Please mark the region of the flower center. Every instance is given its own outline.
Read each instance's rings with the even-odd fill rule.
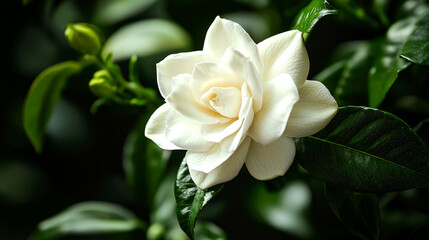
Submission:
[[[238,117],[242,101],[241,96],[241,92],[238,88],[234,87],[211,87],[207,92],[202,95],[200,99],[202,103],[212,110],[226,117],[233,118]]]

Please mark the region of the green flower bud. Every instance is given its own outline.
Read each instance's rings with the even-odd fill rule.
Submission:
[[[68,24],[65,31],[65,35],[70,45],[75,49],[83,53],[87,54],[91,54],[95,55],[101,50],[102,44],[101,31],[96,27],[92,25],[83,23],[78,23],[74,24]]]
[[[165,233],[165,229],[163,225],[159,223],[155,223],[151,225],[150,225],[147,231],[146,236],[148,240],[157,240],[162,239]]]
[[[108,70],[104,69],[100,70],[99,70],[93,74],[93,78],[103,78],[107,80],[105,81],[109,81],[108,82],[113,84],[114,82],[111,75]]]
[[[97,96],[101,98],[112,98],[116,95],[117,87],[111,84],[111,82],[105,78],[93,78],[89,83],[89,87],[93,93]]]

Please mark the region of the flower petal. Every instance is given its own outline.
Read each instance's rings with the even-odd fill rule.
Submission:
[[[315,134],[326,126],[336,113],[338,109],[337,103],[328,90],[323,84],[317,81],[306,81],[306,83],[299,89],[300,99],[294,106],[285,131],[286,136],[297,137],[303,137]]]
[[[167,103],[181,114],[189,118],[201,123],[206,123],[213,124],[224,121],[228,121],[228,118],[224,117],[208,108],[198,99],[196,99],[192,93],[191,86],[190,82],[191,76],[190,74],[182,74],[173,78],[172,83],[172,90],[170,94],[166,98]]]
[[[180,74],[186,73],[191,74],[196,63],[214,60],[214,58],[207,54],[202,51],[195,51],[193,52],[181,53],[169,55],[163,60],[156,65],[158,86],[162,96],[165,98],[170,94],[171,90],[171,84],[172,78]]]
[[[244,119],[238,119],[236,120],[232,120],[231,122],[214,124],[203,125],[201,128],[201,134],[203,138],[209,141],[218,143],[222,141],[222,140],[236,132],[242,125]]]
[[[289,74],[295,82],[298,88],[306,81],[309,70],[309,60],[306,48],[302,38],[302,33],[296,30],[292,30],[276,35],[265,40],[257,45],[265,67],[263,77],[263,81],[268,81],[283,73]]]
[[[148,121],[145,128],[145,136],[153,141],[160,147],[167,150],[183,149],[168,141],[165,133],[166,129],[166,124],[165,124],[167,116],[171,109],[168,103],[165,103],[156,110],[152,115]]]
[[[220,165],[230,157],[235,151],[228,151],[231,144],[234,139],[234,135],[229,137],[225,138],[222,142],[214,144],[209,150],[202,152],[191,151],[187,151],[184,159],[186,160],[188,165],[190,169],[207,173],[211,171]]]
[[[253,101],[254,106],[253,107],[255,111],[259,111],[261,107],[262,103],[262,94],[263,94],[261,74],[257,72],[257,71],[250,60],[239,52],[232,48],[228,48],[225,52],[224,56],[220,60],[220,64],[226,66],[230,71],[234,72],[245,80],[249,88]]]
[[[207,173],[195,170],[189,167],[191,177],[196,185],[201,189],[206,189],[221,183],[229,181],[236,177],[240,171],[245,161],[251,140],[250,138],[246,138],[235,152],[224,162],[216,168],[211,171]]]
[[[173,109],[172,109],[167,116],[165,123],[166,125],[166,131],[165,135],[168,140],[180,148],[192,151],[206,151],[210,149],[215,143],[205,140],[200,133],[201,124],[197,122],[191,120],[183,116],[179,113]]]
[[[269,144],[279,138],[283,133],[286,127],[287,122],[294,105],[299,99],[298,91],[292,78],[287,74],[281,74],[275,78],[264,83],[263,105],[260,111],[256,113],[252,124],[249,131],[249,136],[251,136],[253,140],[263,145]]]
[[[292,138],[282,135],[279,139],[267,145],[262,145],[254,141],[252,141],[250,145],[249,150],[245,164],[250,174],[255,178],[259,180],[269,180],[284,175],[291,165],[294,159],[295,155],[295,144]]]
[[[226,49],[230,47],[235,49],[245,56],[249,58],[254,65],[258,72],[258,73],[262,73],[263,69],[263,64],[259,54],[258,48],[247,32],[238,24],[229,20],[223,19],[216,17],[216,18],[209,28],[206,36],[204,44],[203,51],[206,52],[215,57],[219,60],[223,56]]]

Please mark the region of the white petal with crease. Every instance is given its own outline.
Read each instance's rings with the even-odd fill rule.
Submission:
[[[190,120],[180,114],[173,109],[168,113],[166,120],[166,137],[169,141],[183,149],[186,149],[192,151],[205,151],[211,148],[214,143],[206,140],[200,135],[200,130],[201,124]]]
[[[306,83],[299,89],[300,99],[295,105],[290,116],[286,129],[285,134],[292,137],[303,137],[313,135],[325,127],[334,116],[338,110],[338,106],[337,103],[328,90],[323,84],[317,81],[306,81]]]
[[[233,135],[224,139],[221,143],[217,143],[212,146],[208,151],[201,152],[191,151],[187,151],[184,159],[186,160],[188,165],[190,169],[207,173],[211,171],[220,165],[230,157],[234,152],[232,151],[225,151],[226,148],[230,146],[234,139]]]
[[[262,145],[254,141],[252,141],[250,145],[249,150],[245,164],[250,174],[255,178],[259,180],[269,180],[284,175],[291,165],[294,159],[295,155],[295,144],[292,138],[283,135],[277,140],[267,145]]]
[[[227,48],[231,47],[237,50],[242,54],[250,59],[259,73],[262,73],[263,69],[263,64],[259,55],[258,48],[254,42],[245,30],[238,24],[229,20],[223,19],[217,17],[211,25],[208,30],[205,40],[204,44],[203,51],[206,52],[215,57],[219,60],[224,54]]]
[[[171,84],[172,78],[180,74],[186,73],[191,74],[194,68],[195,64],[206,61],[214,60],[210,55],[206,54],[202,51],[195,51],[193,52],[181,53],[169,55],[163,60],[156,65],[157,73],[157,80],[158,86],[162,96],[165,98],[170,94],[171,90]]]
[[[145,136],[153,141],[160,147],[167,150],[183,149],[168,141],[165,133],[166,129],[165,121],[171,109],[168,103],[165,103],[156,110],[152,115],[148,121],[145,128]]]
[[[197,186],[201,189],[206,189],[215,185],[232,180],[233,178],[237,176],[245,161],[251,140],[250,138],[246,138],[239,147],[230,158],[214,169],[208,173],[206,173],[189,168],[191,177]]]
[[[170,94],[166,98],[167,103],[177,111],[183,115],[189,118],[202,123],[208,123],[212,124],[228,120],[228,119],[213,111],[201,103],[199,99],[195,99],[192,93],[190,84],[191,74],[182,74],[173,78],[172,85],[172,90]]]
[[[294,105],[299,99],[298,91],[292,78],[287,74],[282,74],[275,78],[264,83],[264,88],[263,105],[260,111],[256,113],[251,127],[249,131],[249,136],[258,143],[265,145],[274,141],[282,135],[286,127],[287,122]]]
[[[283,73],[289,74],[295,82],[298,88],[306,81],[309,70],[309,60],[306,48],[302,38],[302,33],[296,30],[292,30],[276,35],[265,40],[258,44],[259,51],[265,67],[263,77],[263,81],[268,81]]]

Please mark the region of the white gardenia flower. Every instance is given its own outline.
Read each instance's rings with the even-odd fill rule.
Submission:
[[[174,54],[167,57],[157,65],[158,84],[161,94],[167,102],[157,109],[148,121],[144,134],[161,147],[170,150],[178,149],[187,150],[185,158],[189,168],[192,179],[199,188],[204,189],[231,180],[237,175],[244,164],[252,176],[260,180],[267,180],[284,175],[292,163],[295,155],[295,145],[292,137],[304,137],[314,134],[324,128],[336,113],[338,106],[328,89],[320,82],[306,80],[309,70],[309,60],[300,30],[289,31],[276,35],[256,44],[241,26],[231,21],[217,17],[208,30],[202,51]]]

